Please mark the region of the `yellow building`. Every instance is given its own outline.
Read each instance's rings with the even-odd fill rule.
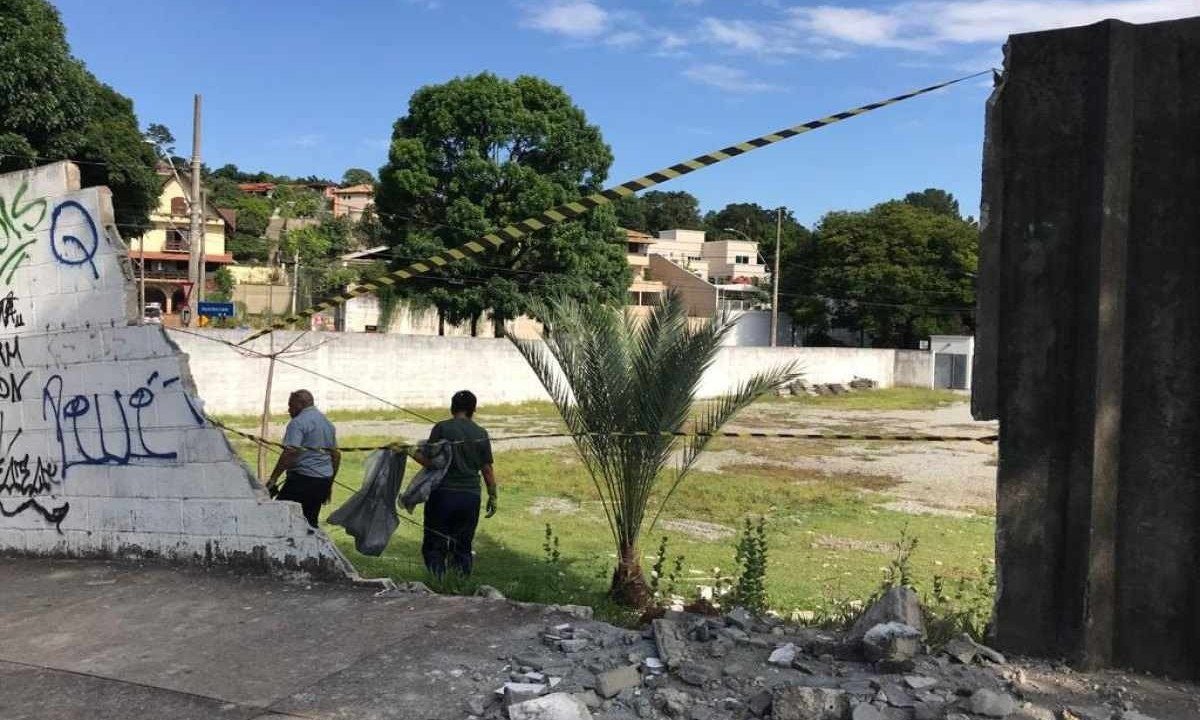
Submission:
[[[158,206],[150,215],[151,229],[141,237],[129,239],[130,256],[139,280],[145,282],[145,303],[159,303],[163,313],[170,321],[186,303],[193,283],[189,281],[188,266],[191,243],[189,189],[180,182],[185,176],[178,176],[168,167],[158,168],[162,183]],[[204,232],[201,247],[205,263],[205,293],[215,290],[214,275],[220,266],[234,262],[232,256],[225,251],[226,233],[232,231],[236,216],[230,211],[219,210],[209,205],[204,212]]]

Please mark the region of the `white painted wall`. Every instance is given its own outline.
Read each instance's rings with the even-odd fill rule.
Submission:
[[[445,407],[454,391],[468,388],[478,394],[481,404],[515,403],[548,399],[540,383],[509,341],[501,339],[436,337],[383,334],[310,332],[292,347],[297,353],[285,357],[288,362],[326,375],[326,379],[287,365],[277,364],[273,386],[272,409],[282,414],[289,392],[302,387],[313,392],[319,407],[326,409],[384,408],[389,406],[332,381],[336,379],[403,406]],[[887,388],[895,383],[896,351],[889,349],[725,347],[705,377],[700,391],[707,396],[720,394],[758,370],[795,360],[811,383],[847,383],[856,377],[871,378]],[[242,354],[223,344],[191,335],[176,334],[172,336],[189,356],[189,363],[208,411],[221,414],[258,414],[261,410],[268,360]],[[273,341],[265,337],[245,346],[260,353],[282,347],[296,339],[298,332],[276,332]],[[203,330],[203,336],[236,343],[250,333],[237,330]]]
[[[323,533],[309,529],[296,504],[271,501],[235,455],[220,430],[206,423],[186,361],[159,326],[141,326],[127,249],[115,229],[109,191],[103,187],[80,190],[78,169],[67,162],[0,177],[0,202],[5,206],[10,239],[0,257],[0,334],[0,447],[4,453],[0,487],[0,551],[67,556],[153,555],[184,560],[250,560],[263,565],[301,566],[331,575],[352,571]]]

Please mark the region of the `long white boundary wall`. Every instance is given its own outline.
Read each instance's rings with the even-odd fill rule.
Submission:
[[[307,333],[297,341],[298,332],[279,332],[246,345],[246,349],[265,354],[296,342],[281,360],[327,376],[323,378],[282,362],[276,365],[271,403],[273,412],[284,413],[288,393],[301,387],[314,392],[318,406],[325,410],[378,408],[387,406],[335,381],[366,390],[393,403],[409,406],[444,406],[456,390],[472,389],[483,404],[514,403],[549,399],[539,382],[510,342],[502,339],[439,337],[362,333]],[[724,347],[702,383],[701,392],[705,397],[720,394],[757,371],[795,360],[808,383],[847,383],[856,377],[873,379],[883,387],[929,384],[928,353],[882,349],[832,348],[760,348]],[[238,342],[250,333],[246,330],[200,330],[202,337],[174,332],[173,337],[188,355],[190,367],[210,413],[247,415],[261,413],[268,366],[268,360],[215,341]]]
[[[0,402],[0,552],[71,556],[144,556],[183,560],[244,562],[259,566],[301,568],[326,575],[346,575],[353,571],[324,534],[309,528],[296,504],[271,501],[232,450],[221,431],[207,423],[186,359],[159,326],[141,326],[128,253],[114,226],[110,194],[106,188],[79,189],[79,169],[67,162],[0,176]]]

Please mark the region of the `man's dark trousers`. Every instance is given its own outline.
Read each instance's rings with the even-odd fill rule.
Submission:
[[[448,567],[466,575],[470,574],[473,560],[472,545],[480,513],[481,494],[475,492],[450,490],[439,488],[433,491],[425,505],[422,553],[426,567],[436,577],[442,578]]]
[[[320,478],[303,475],[289,471],[286,476],[286,480],[277,497],[278,500],[297,502],[302,506],[304,516],[312,528],[317,528],[319,513],[321,505],[328,501],[331,495],[333,478]]]

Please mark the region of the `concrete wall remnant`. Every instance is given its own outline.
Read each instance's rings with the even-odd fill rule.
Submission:
[[[294,567],[336,577],[352,570],[325,535],[310,529],[295,504],[270,501],[217,428],[207,422],[184,356],[158,325],[142,325],[127,249],[115,228],[109,190],[98,187],[80,190],[78,167],[66,162],[0,176],[0,383],[0,552],[65,556],[153,556],[184,560],[248,562],[261,567]]]
[[[973,402],[975,418],[1000,420],[998,483],[996,642],[1003,648],[1029,654],[1070,658],[1087,667],[1116,665],[1180,676],[1200,677],[1200,361],[1200,40],[1200,18],[1137,26],[1112,20],[1086,27],[1018,35],[1009,38],[1004,79],[989,102],[985,148],[979,305]]]

